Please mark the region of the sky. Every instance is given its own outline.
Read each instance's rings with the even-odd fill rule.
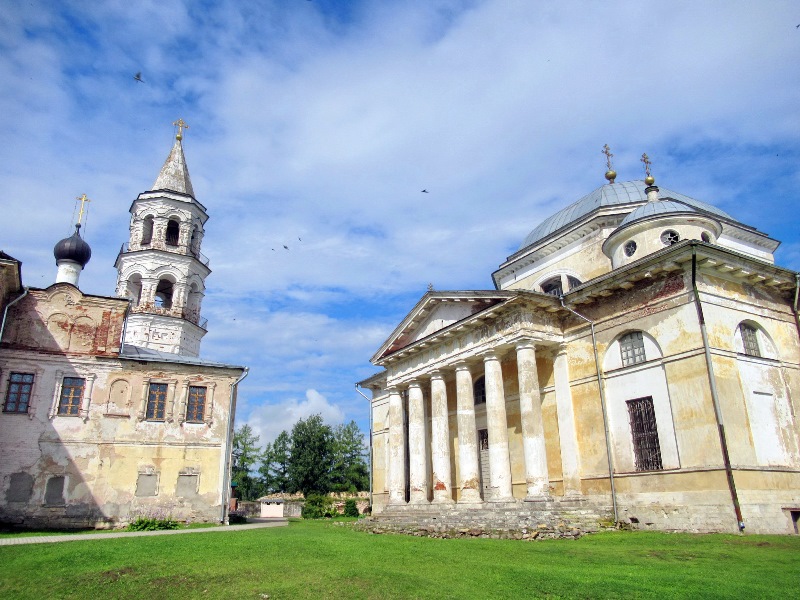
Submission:
[[[800,4],[774,0],[560,2],[488,0],[61,1],[0,0],[0,183],[3,189],[0,249],[21,261],[24,285],[46,287],[55,281],[54,243],[73,232],[75,198],[84,193],[92,200],[83,233],[94,253],[79,282],[84,293],[113,295],[116,282],[115,258],[128,236],[130,202],[152,186],[175,138],[172,123],[181,117],[190,125],[182,141],[196,197],[209,212],[202,251],[211,260],[201,314],[209,320],[201,357],[251,368],[240,387],[236,424],[249,423],[266,443],[300,419],[319,412],[330,425],[355,420],[367,433],[370,409],[353,384],[380,370],[368,360],[430,285],[439,291],[493,289],[491,274],[541,220],[605,183],[604,143],[611,147],[618,182],[643,178],[642,152],[649,154],[657,184],[713,204],[782,242],[775,256],[777,265],[800,271],[800,59]]]

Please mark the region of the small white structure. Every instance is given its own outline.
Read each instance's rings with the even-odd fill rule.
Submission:
[[[261,497],[259,500],[261,506],[260,511],[260,518],[284,518],[284,500],[281,498]]]

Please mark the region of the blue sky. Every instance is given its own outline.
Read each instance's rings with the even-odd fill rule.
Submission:
[[[800,187],[800,34],[797,2],[546,2],[498,0],[183,2],[43,2],[6,0],[0,13],[0,175],[4,192],[0,248],[22,261],[25,284],[44,288],[55,280],[52,246],[71,231],[74,198],[85,192],[92,200],[85,233],[94,255],[80,279],[85,293],[113,294],[116,278],[113,259],[128,236],[129,204],[152,185],[174,139],[171,123],[181,116],[190,126],[183,144],[197,197],[210,212],[202,251],[212,260],[202,314],[210,320],[201,355],[252,368],[241,388],[237,424],[250,422],[266,442],[300,418],[318,412],[331,423],[354,419],[367,431],[369,410],[353,384],[375,372],[368,359],[431,283],[438,289],[490,289],[491,273],[541,220],[604,183],[603,143],[611,145],[619,181],[643,178],[640,154],[648,152],[658,184],[715,205],[783,242],[776,255],[777,264],[800,271],[797,198]]]

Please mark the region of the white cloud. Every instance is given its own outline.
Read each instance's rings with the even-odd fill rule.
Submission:
[[[301,419],[305,420],[312,415],[319,414],[325,423],[332,426],[344,422],[344,413],[337,405],[329,403],[325,396],[313,389],[308,389],[305,394],[305,400],[290,398],[275,404],[262,404],[251,411],[246,421],[260,438],[260,445],[273,441],[283,430],[291,433],[292,426]],[[237,424],[237,429],[240,425],[241,420]]]

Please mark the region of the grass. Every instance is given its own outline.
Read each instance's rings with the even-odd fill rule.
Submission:
[[[526,542],[484,539],[447,540],[361,533],[331,522],[292,522],[288,527],[247,530],[207,534],[67,542],[56,544],[0,547],[0,598],[109,598],[120,599],[150,597],[155,591],[160,599],[181,598],[249,599],[326,598],[346,599],[469,598],[782,598],[799,597],[800,568],[796,559],[800,548],[800,537],[667,534],[647,532],[608,532],[573,540]]]
[[[24,537],[58,536],[65,535],[91,534],[114,533],[123,533],[127,531],[126,529],[93,529],[53,530],[25,530],[23,529],[11,531],[4,531],[0,532],[0,539],[12,539]],[[177,529],[200,529],[221,526],[216,523],[193,523],[189,524],[180,524]]]

